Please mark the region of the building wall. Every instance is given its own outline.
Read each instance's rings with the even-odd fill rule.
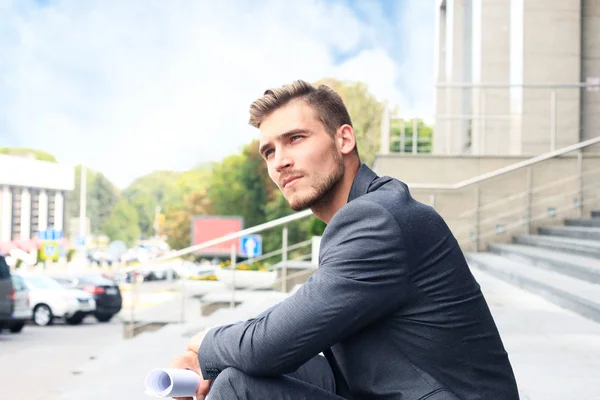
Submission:
[[[441,3],[437,21],[438,71],[444,66],[443,74],[438,72],[438,84],[442,84],[436,91],[436,114],[445,117],[436,119],[434,138],[434,153],[441,154],[519,155],[536,155],[600,135],[600,91],[593,92],[578,88],[533,88],[527,84],[578,84],[587,78],[600,76],[600,0],[449,0]],[[505,87],[483,88],[476,87],[444,88],[443,84],[455,84],[460,82],[500,84]]]
[[[581,0],[526,0],[524,4],[523,55],[523,82],[548,83],[579,83],[581,67]],[[522,141],[522,154],[537,154],[550,151],[550,136],[553,132],[551,115],[552,105],[552,91],[556,96],[556,148],[560,148],[580,141],[579,129],[580,123],[580,88],[560,89],[537,89],[527,88],[523,90]]]
[[[0,158],[0,241],[27,240],[35,237],[38,231],[48,228],[63,229],[65,224],[65,201],[66,191],[74,189],[74,167],[13,156],[1,156]]]
[[[600,1],[596,0],[582,0],[582,43],[581,47],[582,57],[582,73],[581,80],[585,82],[588,77],[600,77]],[[582,132],[581,137],[583,141],[600,135],[600,90],[594,91],[582,90],[582,111],[581,115],[582,121]],[[600,151],[600,144],[590,149],[587,151]]]

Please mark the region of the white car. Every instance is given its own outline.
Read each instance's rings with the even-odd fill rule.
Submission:
[[[73,325],[80,324],[87,315],[93,313],[96,308],[96,303],[92,295],[82,290],[76,289],[66,289],[59,284],[56,280],[44,275],[31,275],[21,274],[20,276],[29,291],[30,305],[33,315],[33,320],[35,324],[42,326],[51,325],[55,318],[62,318],[69,324]]]

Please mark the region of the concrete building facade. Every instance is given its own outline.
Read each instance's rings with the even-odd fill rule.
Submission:
[[[74,167],[41,161],[25,157],[0,155],[0,242],[14,242],[25,241],[35,238],[38,232],[52,228],[59,231],[63,231],[65,226],[65,204],[66,192],[74,189]]]
[[[600,135],[600,87],[597,82],[600,75],[600,0],[439,0],[436,5],[436,116],[433,153],[446,154],[499,155],[536,155]]]

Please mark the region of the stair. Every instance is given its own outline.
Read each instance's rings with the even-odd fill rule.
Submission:
[[[565,221],[565,225],[568,226],[576,226],[589,227],[600,228],[600,218],[578,218],[576,219],[566,219]]]
[[[530,264],[514,261],[498,255],[489,253],[470,253],[466,255],[469,264],[528,291],[541,296],[554,303],[600,323],[600,287],[596,284],[579,279],[564,275],[559,272],[544,270]]]
[[[552,226],[550,227],[541,227],[539,230],[540,235],[547,235],[564,237],[571,238],[586,239],[600,241],[600,229],[574,226]]]
[[[518,287],[540,296],[553,303],[600,323],[600,211],[593,211],[590,218],[565,219],[565,226],[540,227],[538,235],[521,234],[513,238],[513,243],[502,243],[490,244],[487,253],[465,253],[469,266],[479,269],[504,280]]]
[[[514,243],[542,248],[552,249],[570,253],[584,255],[600,259],[600,240],[593,240],[570,238],[549,236],[537,235],[528,235],[524,234],[518,236],[513,239]]]

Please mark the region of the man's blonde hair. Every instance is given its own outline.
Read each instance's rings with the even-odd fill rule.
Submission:
[[[304,101],[315,110],[319,119],[324,125],[329,134],[333,136],[339,127],[345,124],[352,126],[352,122],[346,107],[340,95],[326,85],[322,85],[315,87],[309,83],[302,80],[297,80],[290,84],[279,88],[269,89],[265,91],[263,96],[252,103],[250,107],[250,117],[249,124],[259,129],[263,120],[274,111],[292,101],[298,99]]]

